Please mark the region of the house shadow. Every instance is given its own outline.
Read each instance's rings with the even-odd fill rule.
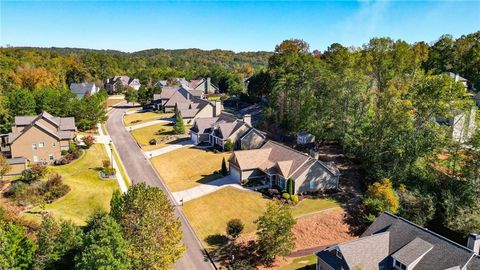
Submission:
[[[208,184],[216,186],[220,186],[225,184],[223,183],[213,182],[223,177],[220,173],[211,173],[213,174],[203,175],[202,174],[202,178],[196,181],[197,183],[204,184]]]

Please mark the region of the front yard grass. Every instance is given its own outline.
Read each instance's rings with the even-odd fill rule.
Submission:
[[[172,118],[174,114],[172,113],[167,113],[147,112],[140,112],[131,114],[124,116],[124,121],[126,126],[129,126],[143,123],[155,120],[168,118]]]
[[[213,172],[220,170],[223,157],[227,160],[231,153],[215,153],[202,149],[198,149],[191,147],[184,147],[162,155],[155,157],[151,159],[152,163],[164,180],[170,191],[175,192],[191,188],[203,183],[206,183],[221,177],[221,174],[216,174]]]
[[[264,212],[267,203],[269,199],[263,198],[261,193],[241,190],[233,187],[226,187],[211,194],[185,203],[183,207],[184,212],[205,247],[210,249],[222,243],[223,235],[225,235],[226,225],[229,220],[236,218],[241,219],[245,226],[243,233],[245,234],[255,232],[256,226],[253,222]]]
[[[116,98],[108,98],[107,101],[107,107],[111,107],[116,105],[120,103],[125,101],[124,99]]]
[[[168,144],[168,142],[157,143],[157,145],[149,145],[149,141],[152,139],[156,139],[158,141],[165,137],[169,135],[173,135],[173,124],[167,123],[162,123],[155,125],[149,126],[131,131],[131,134],[144,150],[150,150],[162,148]],[[160,132],[158,131],[163,130]]]
[[[271,199],[264,197],[261,193],[257,192],[241,190],[233,187],[226,187],[208,195],[185,203],[183,209],[190,223],[204,244],[206,248],[212,249],[224,243],[225,237],[226,224],[230,219],[237,218],[241,220],[246,225],[242,234],[253,234],[256,230],[256,226],[253,222],[265,211],[266,205]],[[339,204],[330,199],[319,198],[319,199],[303,199],[300,204],[292,207],[292,214],[296,218],[339,206]]]
[[[307,269],[315,269],[316,262],[317,258],[316,255],[312,254],[313,255],[309,255],[301,257],[295,258],[290,264],[280,267],[279,270],[288,270]]]
[[[102,160],[109,159],[102,144],[94,144],[82,157],[70,164],[61,166],[49,167],[49,173],[57,173],[63,176],[64,181],[71,189],[69,193],[63,197],[45,206],[45,210],[51,212],[54,217],[70,220],[79,225],[84,225],[89,216],[96,210],[103,210],[108,211],[110,207],[109,205],[112,194],[114,190],[118,189],[118,185],[116,180],[100,180],[98,168],[102,167]],[[38,206],[30,211],[42,211]],[[28,217],[34,215],[25,213]]]

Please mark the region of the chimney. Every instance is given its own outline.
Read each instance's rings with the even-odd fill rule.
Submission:
[[[211,79],[212,78],[208,77],[206,79],[206,84],[205,88],[206,90],[206,94],[209,94]]]
[[[252,125],[251,120],[251,115],[249,114],[247,114],[243,116],[243,122],[244,122],[249,125],[251,126]]]
[[[214,117],[216,117],[220,115],[222,110],[222,102],[218,100],[216,102],[215,100],[214,107]]]
[[[480,247],[480,235],[475,233],[471,233],[468,235],[467,248],[468,248],[472,250],[477,255],[479,255]]]

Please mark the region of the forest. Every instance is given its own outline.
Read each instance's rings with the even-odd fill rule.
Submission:
[[[458,235],[480,230],[480,132],[474,133],[465,126],[459,128],[469,135],[467,141],[461,143],[453,139],[451,126],[438,123],[437,119],[452,119],[460,114],[467,119],[475,116],[477,109],[473,97],[476,93],[475,87],[480,85],[480,31],[454,39],[446,34],[433,43],[418,42],[413,44],[389,38],[373,38],[360,48],[349,48],[334,43],[324,52],[310,51],[309,44],[299,39],[287,40],[276,46],[274,54],[270,57],[267,68],[255,72],[248,86],[248,93],[251,98],[267,97],[268,104],[264,112],[264,127],[272,134],[295,134],[300,131],[307,131],[315,135],[318,141],[340,145],[345,155],[360,164],[366,173],[365,187],[368,187],[361,211],[368,223],[384,210],[398,214],[418,224],[437,229],[441,227]],[[445,72],[452,72],[468,79],[468,88],[448,76]]]

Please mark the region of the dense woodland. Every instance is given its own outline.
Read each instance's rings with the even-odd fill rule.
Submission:
[[[305,130],[314,134],[321,141],[339,143],[347,155],[361,163],[367,174],[366,185],[377,183],[370,187],[363,209],[368,222],[382,211],[387,210],[397,213],[421,225],[443,226],[462,234],[480,230],[480,161],[479,151],[480,133],[475,134],[467,144],[474,147],[468,149],[451,139],[451,127],[437,124],[435,117],[451,118],[460,112],[467,112],[476,105],[462,84],[442,73],[448,71],[457,73],[469,80],[469,87],[480,86],[480,31],[454,40],[449,36],[443,36],[431,45],[421,42],[413,44],[387,38],[374,38],[360,48],[347,48],[339,44],[332,44],[327,51],[310,53],[308,44],[301,40],[287,40],[276,47],[267,68],[254,74],[250,80],[249,96],[268,97],[268,106],[265,112],[265,122],[272,133],[287,134]]]

